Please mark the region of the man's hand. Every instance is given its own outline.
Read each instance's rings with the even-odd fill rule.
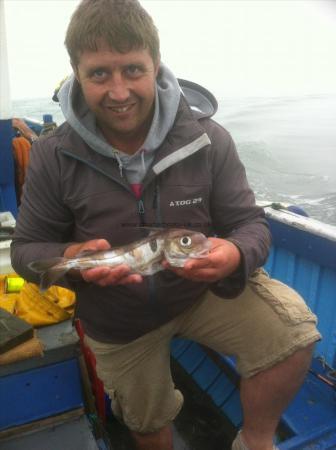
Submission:
[[[183,268],[178,268],[170,266],[168,262],[164,263],[165,267],[182,277],[195,281],[214,282],[218,281],[230,275],[238,268],[241,261],[241,255],[236,245],[224,239],[216,238],[208,238],[212,245],[209,255],[204,258],[187,260]]]
[[[12,126],[20,132],[20,134],[31,142],[37,139],[38,137],[34,131],[26,124],[24,120],[17,118],[13,118],[12,121]]]
[[[110,285],[141,283],[142,279],[141,275],[135,274],[130,274],[130,267],[123,264],[112,268],[107,266],[103,266],[85,270],[77,271],[71,271],[71,275],[80,276],[85,281],[94,283],[102,287]],[[88,250],[95,251],[108,250],[111,248],[109,243],[104,239],[97,239],[95,240],[91,240],[83,243],[70,245],[64,252],[64,257],[71,258],[76,257],[81,252]]]

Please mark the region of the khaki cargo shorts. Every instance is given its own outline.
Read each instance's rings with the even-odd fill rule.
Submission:
[[[112,401],[113,413],[132,430],[141,433],[148,433],[156,431],[171,422],[177,415],[183,404],[183,395],[175,388],[170,371],[170,341],[175,336],[189,338],[227,355],[234,355],[237,359],[237,367],[242,377],[249,377],[276,364],[300,349],[320,339],[320,335],[316,328],[316,318],[297,293],[285,285],[268,277],[264,270],[257,270],[250,279],[244,292],[235,299],[227,299],[219,298],[209,291],[191,308],[165,325],[127,344],[114,344],[100,343],[86,336],[86,342],[93,351],[97,360],[97,372],[104,384],[106,390]]]

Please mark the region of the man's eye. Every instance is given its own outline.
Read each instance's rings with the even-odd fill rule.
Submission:
[[[93,71],[91,76],[96,79],[103,79],[106,75],[106,71],[102,69],[98,69]]]
[[[128,65],[125,71],[128,76],[132,77],[136,77],[141,75],[143,71],[140,66],[134,65]]]

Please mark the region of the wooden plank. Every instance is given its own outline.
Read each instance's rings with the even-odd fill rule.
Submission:
[[[0,308],[0,354],[4,353],[22,343],[32,338],[33,338],[34,332],[33,326],[29,324],[23,320],[8,312],[2,308]]]
[[[15,436],[19,436],[33,432],[38,431],[70,421],[76,418],[81,416],[85,413],[84,408],[80,408],[60,414],[43,419],[18,426],[7,429],[0,432],[0,440],[7,439]]]

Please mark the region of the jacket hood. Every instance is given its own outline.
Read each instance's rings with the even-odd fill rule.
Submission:
[[[194,112],[197,117],[211,117],[216,113],[218,108],[218,104],[216,99],[212,93],[205,88],[198,84],[194,82],[182,79],[178,79],[179,84],[183,94],[187,101],[189,105]]]
[[[89,146],[93,150],[107,157],[116,159],[118,163],[121,177],[125,173],[129,183],[141,183],[154,158],[155,152],[162,144],[174,123],[179,105],[181,94],[185,97],[196,117],[211,117],[217,110],[217,101],[209,91],[197,84],[186,80],[177,80],[173,74],[162,62],[156,82],[155,103],[154,116],[147,136],[141,148],[133,155],[129,155],[115,148],[107,142],[97,126],[95,117],[88,107],[86,103],[79,84],[74,75],[67,78],[62,85],[57,95],[64,116],[69,124]]]

